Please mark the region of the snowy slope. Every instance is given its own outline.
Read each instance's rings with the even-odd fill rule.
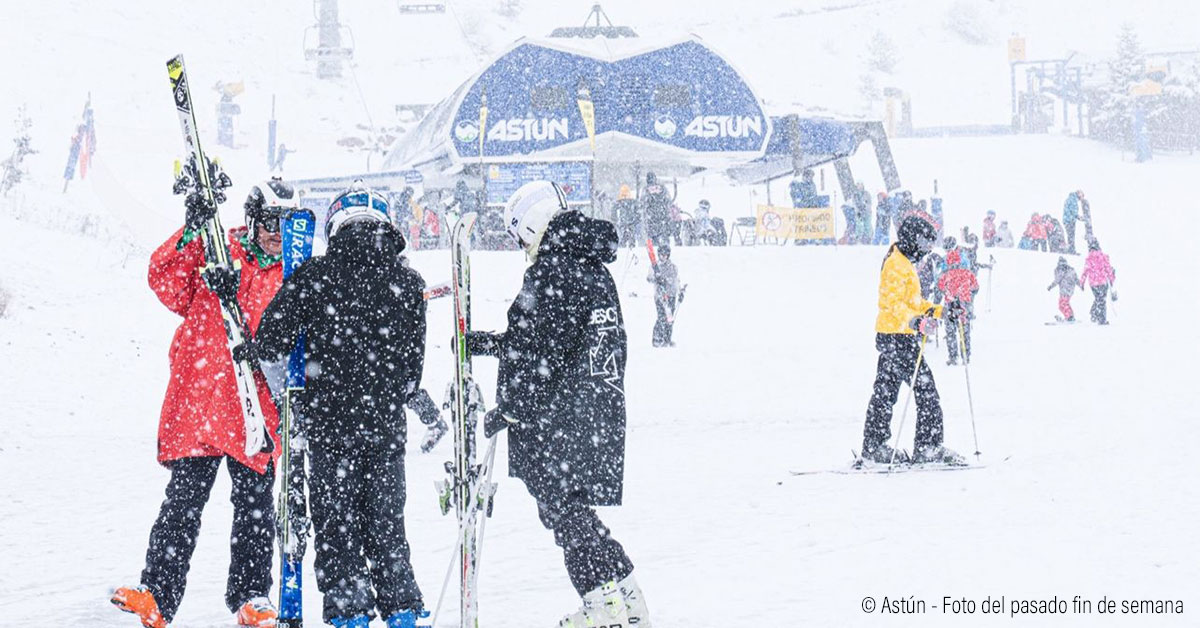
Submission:
[[[790,477],[788,469],[837,467],[858,444],[875,361],[871,330],[881,248],[774,247],[678,250],[676,259],[690,288],[677,325],[678,348],[664,352],[647,346],[653,311],[644,280],[647,262],[624,257],[610,267],[621,287],[631,342],[628,379],[630,421],[626,505],[603,514],[630,552],[659,625],[711,625],[715,601],[748,625],[873,625],[881,619],[858,610],[862,596],[915,596],[940,604],[941,595],[1071,596],[1187,599],[1200,575],[1200,550],[1193,530],[1200,506],[1186,447],[1200,436],[1194,418],[1197,397],[1184,352],[1200,339],[1191,321],[1198,299],[1189,286],[1192,246],[1185,231],[1163,226],[1196,208],[1180,200],[1180,181],[1199,164],[1195,159],[1162,159],[1147,167],[1119,161],[1107,148],[1052,137],[923,141],[900,144],[900,161],[972,192],[946,193],[950,222],[977,222],[985,206],[1013,213],[1035,206],[1052,212],[1071,180],[1088,190],[1100,235],[1118,268],[1121,296],[1110,327],[1045,327],[1055,308],[1049,284],[1055,256],[1015,251],[998,252],[991,312],[981,311],[971,372],[979,439],[989,469],[949,474]],[[145,289],[143,258],[125,259],[95,241],[5,219],[0,228],[0,268],[19,301],[0,325],[0,381],[4,381],[0,482],[0,617],[33,622],[42,608],[29,599],[47,597],[71,625],[130,626],[132,620],[106,605],[108,587],[137,580],[146,538],[167,476],[154,462],[154,434],[174,319]],[[576,603],[552,541],[520,484],[504,478],[486,543],[481,606],[488,627],[549,625]],[[409,528],[419,582],[429,602],[435,601],[452,547],[453,524],[437,513],[432,487],[450,450],[445,443],[431,455],[409,457]],[[209,507],[177,626],[229,626],[222,600],[229,516],[222,476]],[[479,253],[475,265],[477,327],[499,327],[524,265],[517,253]],[[947,444],[968,453],[973,447],[962,370],[945,367],[940,349],[931,358],[947,414]],[[431,305],[426,385],[437,394],[450,374],[448,302]],[[448,275],[444,252],[416,253],[413,264],[432,283]],[[1018,151],[1037,180],[990,162]],[[975,625],[935,613],[895,625]],[[490,397],[495,363],[481,359],[478,371]],[[1097,625],[1086,618],[1068,617],[1054,625]],[[306,601],[315,610],[320,600],[311,580]],[[996,182],[998,170],[1020,185]],[[911,440],[911,415],[902,442]]]

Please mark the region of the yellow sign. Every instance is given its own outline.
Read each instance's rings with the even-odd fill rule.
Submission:
[[[1026,43],[1024,38],[1014,36],[1008,40],[1008,59],[1009,63],[1022,62],[1026,61]]]
[[[1130,94],[1136,96],[1147,96],[1160,95],[1163,91],[1161,83],[1150,79],[1146,79],[1142,81],[1134,84],[1130,88]]]
[[[486,89],[481,94],[480,118],[479,123],[479,157],[482,162],[484,147],[484,142],[486,134],[486,124],[488,112]]]
[[[591,97],[589,89],[585,86],[581,86],[577,95],[577,103],[585,129],[588,135],[592,152],[595,153],[595,112],[594,103]]]
[[[758,237],[804,240],[827,240],[836,239],[833,208],[787,208],[764,205],[757,205],[757,213],[756,232]]]

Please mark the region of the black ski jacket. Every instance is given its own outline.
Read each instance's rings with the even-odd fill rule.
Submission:
[[[507,313],[508,331],[498,336],[498,410],[519,423],[508,427],[510,475],[523,479],[537,501],[560,504],[569,496],[595,506],[618,505],[622,498],[625,443],[626,408],[623,381],[628,350],[617,288],[605,264],[615,261],[618,242],[614,226],[609,222],[588,218],[577,211],[567,211],[553,218],[538,250],[536,261],[527,269],[521,291]]]
[[[426,304],[423,297],[425,283],[418,273],[404,265],[399,256],[405,241],[391,226],[378,223],[347,224],[332,240],[327,254],[306,261],[285,281],[264,314],[253,345],[256,356],[267,359],[288,354],[301,332],[306,336],[306,386],[300,397],[300,407],[306,423],[306,436],[311,440],[350,447],[366,443],[366,437],[383,437],[403,443],[407,435],[403,405],[418,388],[422,376],[426,335]]]

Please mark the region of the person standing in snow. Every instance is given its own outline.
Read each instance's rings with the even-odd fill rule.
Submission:
[[[978,279],[961,247],[950,250],[946,257],[946,271],[942,274],[937,283],[938,293],[945,297],[945,331],[948,353],[948,366],[957,364],[959,349],[958,330],[962,327],[962,352],[964,363],[969,363],[971,354],[971,320],[973,316],[973,299],[979,288]]]
[[[652,342],[653,347],[664,347],[675,346],[672,336],[674,317],[677,300],[680,296],[678,270],[671,260],[671,250],[669,246],[663,246],[658,249],[658,263],[651,266],[646,280],[654,285],[654,297],[657,314],[657,318],[653,329]]]
[[[389,221],[387,203],[380,194],[357,185],[333,200],[325,228],[329,247],[326,254],[306,261],[287,279],[266,310],[257,337],[244,350],[251,355],[272,360],[288,353],[302,333],[306,343],[306,384],[298,403],[304,409],[310,466],[309,489],[316,550],[315,571],[319,588],[324,595],[323,619],[338,628],[366,628],[377,607],[388,628],[413,628],[424,603],[413,573],[404,522],[406,421],[403,408],[420,386],[425,352],[426,316],[423,278],[400,260],[406,241]]]
[[[801,177],[795,178],[790,182],[789,191],[794,208],[809,208],[818,206],[817,190],[814,178],[814,174],[811,168],[806,168],[803,172]]]
[[[931,251],[923,257],[917,265],[917,271],[920,282],[922,298],[931,300],[936,304],[941,304],[942,294],[936,290],[938,281],[946,267],[945,259],[935,251]],[[947,236],[943,241],[943,247],[948,252],[954,250],[956,243],[953,236]]]
[[[280,219],[285,212],[298,207],[298,194],[278,178],[253,186],[244,206],[246,226],[228,230],[229,258],[241,268],[207,269],[201,231],[218,210],[196,191],[187,196],[185,224],[152,253],[147,280],[164,306],[183,317],[170,348],[170,374],[158,429],[158,462],[171,470],[165,498],[151,532],[140,586],[117,588],[110,601],[120,609],[137,615],[146,628],[163,628],[172,621],[183,598],[190,561],[200,529],[201,516],[223,460],[231,477],[233,513],[231,554],[225,601],[240,626],[273,627],[278,613],[267,597],[272,585],[271,571],[275,530],[273,499],[274,467],[280,450],[278,436],[279,419],[266,376],[257,372],[254,376],[269,441],[268,449],[248,456],[245,452],[245,425],[218,300],[237,300],[251,334],[260,327],[265,309],[282,282]]]
[[[468,348],[472,354],[499,357],[496,406],[483,417],[487,437],[507,428],[510,475],[521,479],[536,502],[541,523],[552,532],[557,545],[562,548],[570,580],[582,600],[582,608],[559,623],[560,628],[649,626],[650,622],[645,601],[633,575],[634,564],[596,513],[595,506],[616,506],[622,502],[625,444],[626,406],[624,387],[627,341],[616,285],[605,265],[616,260],[617,236],[612,225],[568,209],[562,190],[549,181],[527,183],[513,194],[506,206],[506,224],[533,264],[525,272],[523,286],[507,313],[508,327],[504,333],[468,332]]]
[[[1033,213],[1024,234],[1023,242],[1028,239],[1030,250],[1039,250],[1043,252],[1047,251],[1047,230],[1041,214]]]
[[[1090,313],[1092,322],[1102,325],[1107,325],[1107,307],[1106,298],[1111,287],[1115,281],[1115,271],[1111,264],[1108,256],[1101,250],[1099,242],[1094,237],[1088,240],[1089,252],[1085,262],[1084,270],[1080,278],[1080,288],[1085,290],[1090,282],[1094,298]],[[1112,297],[1116,301],[1116,294],[1114,289]]]
[[[648,236],[656,247],[669,244],[674,228],[672,212],[677,192],[677,186],[672,195],[667,195],[665,187],[659,183],[656,176],[652,171],[646,174],[646,186],[643,191],[641,202],[642,210],[648,229]]]
[[[1058,306],[1062,316],[1056,316],[1057,321],[1074,322],[1075,320],[1070,301],[1079,282],[1076,272],[1070,265],[1065,257],[1060,256],[1055,270],[1053,282],[1047,287],[1047,291],[1052,290],[1055,286],[1059,286],[1059,295]]]
[[[876,321],[876,347],[879,352],[876,377],[866,415],[862,453],[863,460],[878,463],[906,460],[904,456],[887,444],[891,434],[890,423],[902,383],[916,382],[913,391],[918,409],[913,462],[962,464],[963,458],[943,445],[943,414],[933,376],[923,355],[924,338],[935,333],[937,320],[942,314],[942,308],[922,298],[915,265],[932,250],[937,231],[929,220],[913,214],[901,223],[898,240],[889,249],[881,269],[878,301],[879,311]]]
[[[644,223],[637,201],[633,197],[632,191],[628,185],[622,184],[619,189],[618,198],[615,204],[619,231],[620,245],[630,247],[641,246],[643,238],[639,236]]]
[[[1079,218],[1080,205],[1084,198],[1084,194],[1081,189],[1070,193],[1064,202],[1062,223],[1065,233],[1067,244],[1067,253],[1074,255],[1077,254],[1075,243],[1076,227],[1076,223]]]
[[[998,248],[1012,248],[1014,245],[1014,238],[1010,229],[1007,221],[1001,221],[997,231],[995,243]]]
[[[989,248],[995,246],[997,234],[995,220],[996,214],[994,210],[989,210],[983,224],[982,232],[983,236],[983,242],[984,246]]]
[[[887,244],[890,228],[890,222],[891,212],[890,207],[891,201],[886,192],[880,191],[877,196],[875,230],[872,244]]]
[[[1056,253],[1065,253],[1067,246],[1064,238],[1063,227],[1056,218],[1049,214],[1043,215],[1043,222],[1046,227],[1048,248],[1049,252]]]

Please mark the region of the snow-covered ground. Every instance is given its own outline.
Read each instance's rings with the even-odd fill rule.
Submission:
[[[1199,345],[1193,218],[1200,209],[1191,187],[1200,157],[1161,155],[1142,165],[1105,146],[1057,136],[893,141],[900,174],[917,197],[928,196],[937,178],[951,228],[978,227],[985,211],[994,208],[1018,236],[1032,211],[1058,214],[1067,191],[1082,187],[1091,201],[1098,234],[1117,268],[1119,295],[1109,327],[1042,325],[1054,315],[1053,255],[1002,250],[977,322],[972,377],[976,425],[986,470],[894,476],[791,476],[787,470],[835,468],[858,446],[874,369],[873,325],[881,247],[778,247],[679,249],[674,256],[689,287],[671,350],[652,350],[646,261],[624,255],[610,268],[620,285],[630,339],[627,504],[602,514],[631,554],[658,626],[1053,625],[1195,625],[1195,583],[1200,581],[1200,498],[1191,457],[1200,441],[1192,354]],[[112,3],[0,3],[0,32],[7,40],[0,66],[0,140],[7,155],[10,116],[25,102],[34,119],[30,180],[0,202],[0,288],[12,296],[0,331],[0,625],[135,626],[106,602],[112,586],[135,583],[168,474],[154,462],[157,418],[167,375],[167,348],[177,321],[144,284],[147,253],[177,226],[183,209],[169,191],[170,162],[181,149],[164,73],[165,58],[184,51],[210,147],[216,80],[246,80],[236,150],[220,153],[236,182],[224,218],[237,225],[246,186],[263,172],[269,99],[274,94],[292,176],[359,170],[366,156],[330,146],[371,122],[390,125],[394,103],[435,102],[512,39],[579,22],[590,5],[526,0],[516,20],[500,19],[484,0],[456,2],[444,17],[400,18],[392,1],[342,2],[342,18],[357,36],[356,81],[316,83],[300,52],[310,7],[289,2]],[[864,48],[873,30],[887,30],[900,50],[896,84],[912,93],[917,124],[1008,121],[1003,40],[1014,30],[1029,36],[1030,57],[1109,49],[1121,21],[1132,21],[1152,48],[1193,48],[1196,3],[998,2],[918,1],[858,2],[653,3],[609,0],[609,16],[648,35],[670,29],[695,31],[730,57],[774,106],[854,111]],[[520,484],[504,478],[487,534],[481,577],[482,626],[549,626],[577,604],[553,542]],[[432,454],[409,457],[408,527],[418,579],[430,604],[436,599],[453,547],[454,523],[439,515],[432,487],[450,453],[446,442]],[[1183,617],[1076,616],[1018,620],[941,615],[941,597],[1183,599]],[[177,627],[230,626],[223,602],[230,516],[228,479],[221,475],[207,510]],[[517,253],[477,253],[475,319],[479,328],[500,327],[525,263]],[[963,452],[974,450],[963,370],[944,366],[944,345],[931,356],[947,416],[947,444]],[[60,192],[68,139],[89,89],[96,109],[100,150],[88,179]],[[748,215],[765,194],[709,176],[679,183],[681,208],[710,197],[719,216]],[[426,385],[438,397],[450,373],[448,301],[431,303]],[[926,615],[880,617],[860,610],[865,596],[926,600]],[[412,261],[431,284],[449,278],[447,254],[421,251]],[[992,43],[969,46],[946,25],[951,13],[983,28]],[[882,187],[866,153],[851,162],[873,192]],[[490,398],[495,363],[481,358],[477,370]],[[309,556],[306,604],[320,607]],[[1073,306],[1085,317],[1091,296],[1077,295]],[[901,442],[911,443],[911,415]]]

